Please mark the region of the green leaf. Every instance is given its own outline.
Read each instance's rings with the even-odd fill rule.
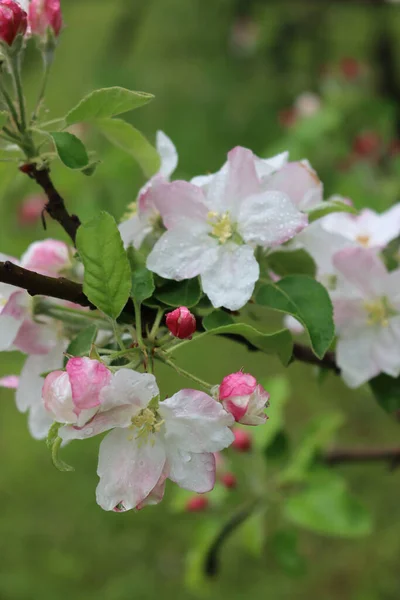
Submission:
[[[97,90],[92,92],[83,98],[78,105],[71,110],[65,117],[67,125],[71,125],[75,123],[97,119],[102,119],[110,117],[130,111],[146,104],[155,97],[151,94],[133,91],[120,87],[111,87]]]
[[[301,249],[299,250],[284,252],[274,252],[268,256],[268,265],[273,272],[282,277],[287,275],[300,274],[308,275],[314,277],[316,273],[316,266],[314,260],[305,250]]]
[[[138,162],[146,177],[150,177],[156,173],[160,167],[160,158],[156,150],[140,132],[127,122],[119,119],[103,119],[96,121],[96,125],[107,139],[113,144],[129,154]]]
[[[89,158],[85,147],[81,140],[71,133],[65,132],[50,132],[49,134],[53,139],[60,160],[70,169],[82,169],[88,166],[89,162]]]
[[[298,481],[303,479],[307,474],[315,459],[321,450],[328,445],[337,429],[343,424],[344,418],[341,413],[336,412],[316,416],[307,427],[299,444],[294,450],[291,462],[286,470],[283,471],[280,476],[281,481]]]
[[[248,517],[241,526],[238,532],[240,535],[243,546],[247,549],[248,552],[256,558],[260,558],[263,552],[265,543],[266,531],[265,515],[264,511],[257,511]]]
[[[300,321],[308,332],[313,351],[319,358],[323,357],[333,341],[335,330],[333,320],[333,307],[327,290],[319,283],[310,277],[303,275],[293,275],[284,278],[275,284],[267,284],[261,287],[256,294],[256,302],[260,305],[290,314]]]
[[[92,176],[95,172],[96,171],[98,166],[100,165],[102,161],[98,160],[93,160],[84,168],[82,169],[82,173],[87,176]]]
[[[88,355],[91,349],[92,344],[93,344],[97,334],[97,327],[95,324],[91,324],[81,331],[79,333],[69,344],[66,351],[66,355],[71,355],[73,356],[80,357]],[[68,361],[67,356],[64,359],[64,367]]]
[[[306,571],[306,560],[298,553],[298,537],[296,531],[292,530],[280,530],[275,533],[271,540],[272,550],[275,558],[280,567],[290,576],[297,577],[304,575]]]
[[[8,120],[9,116],[8,112],[6,111],[0,111],[0,129],[2,129],[6,124]]]
[[[353,206],[346,203],[340,200],[333,200],[324,201],[313,207],[308,213],[309,223],[319,219],[331,213],[340,212],[345,212],[355,214],[357,214],[357,210]]]
[[[131,289],[131,273],[128,258],[123,246],[122,240],[115,221],[111,215],[102,211],[99,216],[78,228],[76,239],[76,245],[85,268],[84,275],[83,291],[91,302],[111,318],[116,319],[124,307],[129,297]]]
[[[145,300],[151,297],[155,289],[154,278],[153,273],[146,268],[145,263],[146,262],[144,256],[138,251],[131,246],[128,250],[128,256],[131,267],[132,287],[131,294],[132,298],[140,304]]]
[[[361,537],[370,534],[372,530],[372,524],[370,515],[363,505],[346,490],[345,483],[339,478],[328,473],[323,476],[319,475],[312,479],[304,490],[287,499],[284,505],[284,517],[295,524],[322,534],[341,537]]]
[[[378,403],[387,413],[392,413],[400,409],[400,377],[396,378],[391,377],[385,374],[381,374],[368,382]]]
[[[178,282],[172,281],[164,285],[155,292],[154,297],[165,304],[174,307],[185,306],[188,308],[195,306],[199,301],[202,295],[201,287],[198,278],[194,278]]]
[[[290,454],[290,447],[289,438],[286,432],[282,429],[278,431],[265,450],[265,455],[268,460],[273,461],[277,461],[281,462],[287,460]]]
[[[246,340],[254,347],[268,354],[277,354],[284,365],[288,364],[291,358],[293,349],[293,342],[291,336],[287,329],[268,334],[260,332],[249,325],[240,323],[217,327],[207,332],[200,337],[207,334],[212,335],[231,335],[243,337]],[[199,338],[194,337],[193,341]]]
[[[202,319],[202,324],[205,330],[209,331],[216,328],[221,326],[233,324],[234,320],[230,314],[222,310],[215,310]]]

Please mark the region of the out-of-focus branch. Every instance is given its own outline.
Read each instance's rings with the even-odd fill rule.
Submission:
[[[326,369],[333,370],[336,374],[340,374],[340,369],[336,363],[335,352],[327,352],[324,357],[320,359],[314,354],[310,348],[304,345],[295,342],[293,349],[293,358],[298,361],[306,363],[315,365]]]
[[[38,169],[36,165],[32,163],[23,165],[20,170],[34,180],[42,188],[46,195],[48,200],[44,208],[47,213],[62,226],[65,231],[69,236],[75,245],[76,232],[80,224],[79,218],[75,215],[71,215],[67,210],[63,199],[55,188],[52,182],[49,169]]]
[[[334,466],[341,464],[370,463],[373,462],[386,462],[393,468],[400,466],[400,447],[396,447],[392,448],[339,448],[328,451],[323,455],[323,462],[329,465]]]

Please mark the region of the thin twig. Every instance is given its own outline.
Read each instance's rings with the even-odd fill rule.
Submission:
[[[338,448],[325,452],[322,458],[323,462],[331,466],[335,466],[341,464],[368,463],[373,462],[388,462],[392,468],[400,466],[400,447],[396,447],[392,448]]]
[[[327,352],[324,357],[320,359],[314,354],[310,348],[304,345],[297,343],[295,343],[293,347],[293,358],[296,360],[334,371],[336,374],[340,374],[340,369],[337,364],[334,352]]]

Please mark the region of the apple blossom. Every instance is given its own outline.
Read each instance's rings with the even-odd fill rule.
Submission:
[[[1,0],[0,5],[0,39],[4,41],[7,45],[11,46],[16,38],[19,34],[24,35],[26,32],[28,24],[27,15],[18,2],[14,2],[13,0]]]
[[[0,379],[0,387],[11,389],[17,389],[19,384],[19,377],[15,375],[8,375],[1,378]]]
[[[196,320],[194,316],[187,307],[182,306],[167,314],[166,317],[166,324],[172,335],[181,339],[191,338],[191,337],[196,330]]]
[[[333,299],[334,307],[334,316],[338,339],[336,351],[338,365],[345,381],[352,389],[359,386],[382,372],[394,377],[400,375],[400,269],[388,273],[383,263],[374,250],[359,248],[347,248],[334,255],[333,261],[339,275],[338,289]]]
[[[162,277],[179,281],[200,275],[204,291],[215,308],[223,306],[231,310],[238,310],[249,300],[259,276],[259,266],[254,254],[255,246],[274,247],[290,239],[307,225],[307,217],[298,211],[286,193],[272,190],[265,191],[257,174],[253,152],[244,148],[238,147],[229,152],[227,165],[201,188],[195,185],[182,181],[159,185],[154,191],[154,201],[168,230],[156,243],[147,259],[147,267]]]
[[[60,0],[31,0],[29,6],[28,12],[29,18],[29,25],[31,33],[45,39],[49,29],[57,38],[60,33],[63,24],[61,11]]]
[[[160,183],[169,181],[170,177],[177,167],[178,157],[175,146],[166,134],[159,130],[156,135],[156,148],[161,160],[161,164],[158,173],[151,178],[141,189],[137,199],[134,204],[133,209],[126,219],[119,225],[119,229],[123,242],[126,247],[131,244],[138,249],[142,244],[146,236],[153,232],[154,229],[161,225],[161,220],[158,210],[153,201],[153,191]]]
[[[258,425],[266,422],[268,416],[264,413],[269,401],[269,394],[265,390],[252,375],[240,371],[226,376],[219,387],[218,392],[218,396],[224,407],[234,417],[235,421],[248,425]]]
[[[215,480],[215,459],[213,453],[230,445],[234,439],[229,427],[233,423],[233,419],[218,402],[203,392],[192,390],[183,390],[159,403],[159,390],[153,375],[138,373],[132,370],[121,368],[113,377],[109,385],[101,390],[98,411],[89,422],[81,426],[68,425],[60,428],[59,435],[65,441],[75,439],[85,439],[112,429],[100,444],[98,472],[100,480],[97,490],[97,502],[106,510],[117,508],[127,510],[140,506],[160,481],[161,473],[168,472],[168,478],[184,488],[201,493],[212,490]]]

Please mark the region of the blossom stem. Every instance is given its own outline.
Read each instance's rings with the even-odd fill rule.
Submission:
[[[154,341],[155,338],[157,333],[160,326],[160,324],[164,314],[164,309],[162,308],[158,308],[156,316],[151,330],[148,337],[150,341]]]
[[[2,80],[0,78],[0,91],[3,98],[8,107],[13,120],[18,129],[20,130],[20,126],[19,121],[18,114],[13,101],[7,90],[4,85]]]
[[[162,359],[160,356],[160,359],[172,368],[179,374],[183,376],[193,380],[209,392],[213,386],[209,383],[201,379],[189,372],[178,366],[172,361],[168,359]]]
[[[49,76],[52,64],[52,60],[53,54],[49,55],[45,50],[42,54],[43,60],[43,74],[42,81],[40,89],[36,106],[34,111],[32,115],[32,122],[36,121],[44,98]]]
[[[126,351],[126,349],[121,336],[117,322],[113,319],[112,321],[112,325],[115,337],[116,340],[118,345],[121,349],[121,351]]]
[[[20,130],[23,135],[26,130],[26,116],[25,101],[23,93],[23,89],[21,79],[20,59],[20,55],[21,54],[17,53],[9,57],[10,69],[14,83],[16,95],[18,100],[20,117]]]
[[[190,339],[186,339],[164,350],[165,354],[169,354],[173,352],[177,349],[182,347],[191,342],[196,341],[201,338],[207,335],[208,333],[209,332],[204,332],[194,336]]]

